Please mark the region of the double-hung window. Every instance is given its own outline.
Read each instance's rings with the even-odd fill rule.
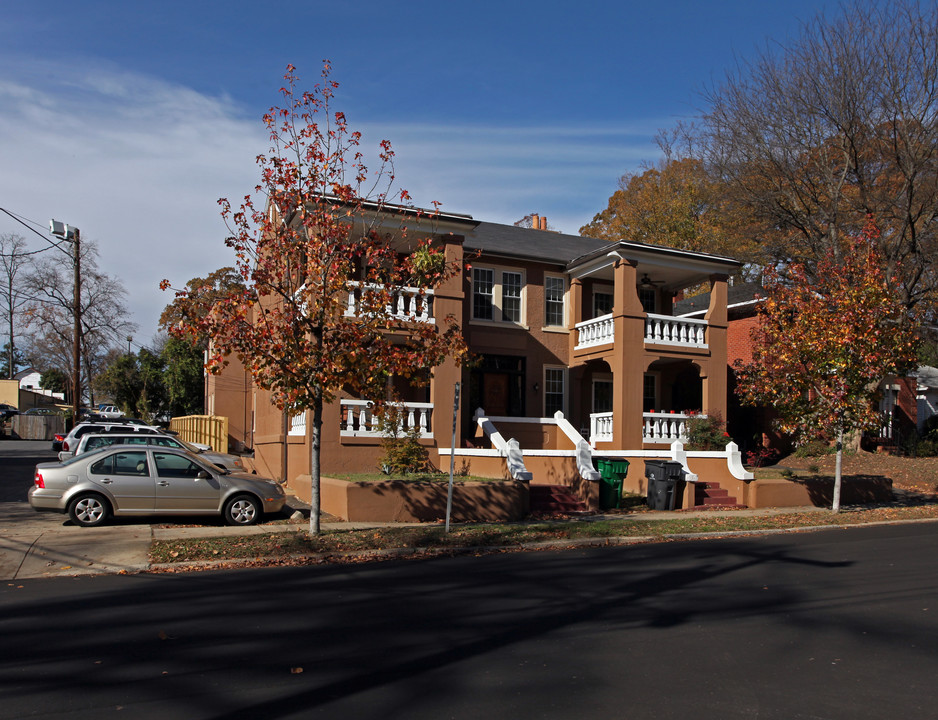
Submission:
[[[566,280],[561,276],[557,276],[545,275],[544,280],[545,314],[545,326],[565,327],[565,302]]]
[[[472,319],[477,320],[492,321],[506,324],[523,325],[525,321],[525,277],[523,271],[508,269],[484,267],[472,267]]]
[[[565,390],[566,368],[558,367],[544,367],[544,401],[545,417],[552,417],[556,411],[565,411]]]

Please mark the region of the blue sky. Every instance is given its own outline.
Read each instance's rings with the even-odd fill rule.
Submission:
[[[783,42],[818,13],[837,14],[838,2],[819,0],[758,0],[631,2],[434,2],[204,1],[139,3],[113,0],[51,1],[40,3],[4,2],[0,33],[0,206],[46,227],[51,217],[77,226],[101,248],[100,268],[122,280],[129,292],[128,308],[139,325],[136,344],[150,342],[159,313],[172,296],[157,289],[163,276],[179,285],[231,262],[216,201],[219,197],[240,198],[257,184],[256,155],[268,148],[260,116],[276,102],[286,63],[294,63],[305,87],[313,86],[327,57],[340,84],[335,104],[363,134],[366,148],[388,138],[397,152],[397,177],[419,206],[440,200],[443,210],[508,224],[533,211],[547,216],[552,227],[573,234],[604,207],[620,176],[660,157],[653,136],[701,110],[699,91],[769,42]],[[0,231],[21,233],[39,248],[43,241],[3,215]]]

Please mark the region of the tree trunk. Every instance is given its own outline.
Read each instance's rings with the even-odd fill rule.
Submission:
[[[323,407],[322,395],[317,393],[314,401],[313,408],[310,466],[310,475],[311,479],[310,490],[311,495],[310,502],[311,507],[309,531],[310,535],[318,535],[320,531],[321,501],[320,480],[320,456]]]
[[[842,474],[843,440],[843,427],[841,423],[838,428],[836,447],[836,451],[835,474],[833,491],[832,512],[838,513],[840,509],[841,488]]]

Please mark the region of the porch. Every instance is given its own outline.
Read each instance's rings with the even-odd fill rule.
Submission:
[[[691,319],[651,313],[646,313],[644,325],[644,345],[661,345],[679,348],[708,349],[707,334],[708,322],[704,320]],[[611,313],[596,318],[585,320],[575,324],[576,341],[574,347],[574,352],[594,349],[604,345],[612,345],[616,342],[614,317]]]

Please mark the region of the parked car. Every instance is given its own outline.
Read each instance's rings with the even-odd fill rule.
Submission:
[[[280,484],[273,480],[243,473],[231,473],[188,451],[171,448],[111,446],[76,456],[62,463],[53,462],[41,463],[36,466],[33,485],[28,492],[28,501],[35,510],[65,512],[76,525],[91,527],[101,525],[111,516],[172,515],[197,515],[220,514],[226,523],[233,525],[253,525],[264,515],[279,512],[285,504],[285,493]]]
[[[82,436],[89,433],[115,432],[128,433],[138,433],[150,435],[157,434],[169,435],[170,433],[157,426],[143,424],[141,420],[126,418],[112,420],[88,421],[76,424],[64,438],[58,448],[54,439],[53,444],[53,451],[69,451],[73,452]],[[196,448],[207,451],[212,449],[209,445],[193,443]]]
[[[0,421],[5,421],[9,419],[15,415],[20,414],[17,408],[11,405],[3,403],[0,403]]]
[[[100,407],[94,414],[107,419],[115,419],[124,417],[124,413],[116,405],[106,405]]]
[[[245,466],[242,458],[236,455],[205,450],[172,436],[159,434],[129,433],[111,431],[104,433],[86,433],[81,436],[74,451],[61,450],[58,455],[60,462],[81,454],[112,445],[151,445],[159,447],[169,447],[192,452],[213,463],[233,472],[245,472]]]
[[[56,408],[38,407],[30,408],[21,413],[21,414],[29,416],[44,416],[63,415],[62,411]]]

